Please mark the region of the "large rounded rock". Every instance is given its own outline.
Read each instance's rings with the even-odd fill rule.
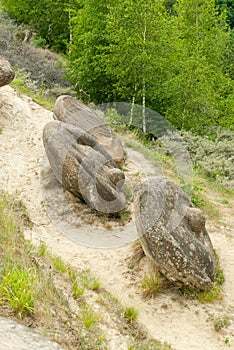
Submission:
[[[15,73],[9,61],[4,58],[0,56],[0,87],[8,84],[14,79]]]
[[[115,134],[93,110],[89,108],[84,104],[79,101],[75,98],[67,95],[61,95],[56,101],[54,108],[54,119],[62,121],[81,128],[92,135],[97,141],[111,156],[113,160],[117,163],[123,162],[123,147],[121,142]]]
[[[118,169],[115,163],[105,149],[98,144],[96,139],[88,133],[85,133],[84,130],[73,125],[57,121],[53,121],[45,125],[43,133],[43,141],[47,156],[54,174],[57,179],[63,186],[67,190],[76,196],[84,200],[92,207],[101,212],[106,212],[111,213],[120,211],[125,207],[126,201],[124,193],[124,183],[125,177],[122,171]]]
[[[151,258],[157,265],[160,272],[173,282],[180,282],[202,289],[208,289],[212,287],[215,275],[216,267],[215,258],[211,241],[205,226],[205,216],[201,210],[194,208],[188,197],[178,186],[162,177],[151,177],[137,185],[134,192],[134,198],[137,228],[143,248],[147,256]]]

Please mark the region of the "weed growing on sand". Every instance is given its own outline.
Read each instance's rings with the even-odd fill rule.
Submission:
[[[79,282],[74,282],[74,284],[72,286],[72,290],[73,296],[75,299],[79,299],[84,293],[85,288],[81,287],[80,286],[78,283]]]
[[[145,275],[141,283],[141,286],[144,298],[148,298],[152,297],[156,295],[160,289],[161,285],[161,280],[159,275],[156,271],[154,274],[151,274]]]
[[[214,325],[214,329],[218,332],[222,330],[223,328],[227,328],[230,324],[230,322],[227,316],[228,315],[225,315],[221,316],[215,319],[213,323]]]
[[[84,288],[91,290],[97,290],[100,286],[100,282],[93,276],[92,275],[90,270],[84,270],[79,276],[79,277]]]
[[[83,309],[82,312],[82,321],[83,323],[86,328],[90,328],[94,326],[100,319],[100,315],[99,315],[92,310],[91,308],[86,305]]]
[[[133,323],[137,320],[138,315],[138,311],[133,307],[125,307],[124,309],[123,307],[122,313],[123,311],[123,315],[127,322],[128,323],[132,324]]]
[[[60,257],[52,257],[52,264],[55,270],[58,271],[62,272],[63,273],[67,272],[67,266],[64,262]]]

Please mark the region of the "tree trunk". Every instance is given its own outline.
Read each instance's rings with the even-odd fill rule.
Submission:
[[[133,119],[134,108],[135,104],[136,93],[137,87],[136,89],[136,85],[135,83],[134,93],[132,99],[131,109],[130,113],[130,117],[129,124],[132,125]]]
[[[145,61],[143,64],[143,69],[142,67],[143,73],[143,82],[142,101],[142,123],[143,131],[145,134],[146,130],[146,117],[145,113],[146,101],[146,91],[145,74]],[[146,24],[144,28],[143,38],[144,46],[143,50],[145,51],[146,41]]]
[[[142,120],[143,132],[146,133],[146,116],[145,111],[146,107],[145,104],[146,100],[145,93],[146,88],[145,85],[145,81],[143,78],[143,86],[142,101]]]

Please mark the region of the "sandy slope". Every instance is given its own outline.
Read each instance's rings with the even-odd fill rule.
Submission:
[[[213,304],[200,304],[177,295],[175,291],[160,292],[156,298],[146,301],[141,298],[137,274],[131,274],[128,268],[127,260],[131,255],[131,245],[127,245],[121,248],[108,250],[99,250],[84,247],[69,239],[57,230],[51,223],[43,206],[40,190],[40,184],[39,177],[41,161],[44,152],[42,142],[42,130],[45,123],[52,119],[52,113],[39,106],[26,96],[20,96],[8,86],[0,89],[0,126],[3,130],[0,136],[0,188],[15,194],[25,203],[34,226],[32,230],[25,232],[26,237],[36,242],[44,241],[53,252],[60,255],[74,266],[81,268],[90,268],[98,277],[102,285],[122,302],[128,305],[134,305],[139,311],[139,322],[146,327],[152,336],[172,344],[174,350],[220,350],[228,348],[234,349],[234,238],[234,230],[233,207],[222,207],[223,213],[222,221],[228,226],[222,226],[218,223],[208,223],[208,227],[213,243],[219,253],[226,278],[226,282],[224,286],[224,301]],[[229,327],[219,332],[214,331],[214,320],[226,314],[230,321]],[[229,345],[224,342],[225,338],[229,338]],[[120,347],[127,350],[125,343]],[[116,350],[120,348],[119,344]]]

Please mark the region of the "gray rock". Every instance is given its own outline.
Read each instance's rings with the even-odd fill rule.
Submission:
[[[57,343],[53,342],[34,331],[12,320],[0,317],[0,350],[59,350],[63,350]]]
[[[8,84],[14,79],[15,73],[9,62],[9,61],[4,58],[0,56],[0,87]]]
[[[208,233],[205,227],[205,216],[201,210],[194,208],[188,197],[178,186],[162,177],[159,176],[155,177],[151,177],[137,185],[134,191],[134,199],[137,228],[145,254],[152,259],[157,265],[160,272],[173,282],[179,282],[205,290],[212,287],[215,275],[216,267],[215,258],[211,241]]]
[[[125,207],[126,201],[124,190],[124,185],[125,177],[122,171],[118,169],[115,163],[103,147],[98,144],[96,139],[91,135],[82,129],[70,124],[57,121],[46,123],[43,133],[43,139],[44,145],[49,162],[55,176],[65,189],[82,199],[90,206],[101,212],[106,212],[111,213],[120,211]]]
[[[97,141],[111,156],[113,160],[117,163],[123,162],[123,147],[121,142],[115,134],[93,110],[89,108],[84,104],[79,101],[75,98],[67,95],[63,95],[57,98],[54,108],[54,119],[71,124],[80,128],[91,134]]]

